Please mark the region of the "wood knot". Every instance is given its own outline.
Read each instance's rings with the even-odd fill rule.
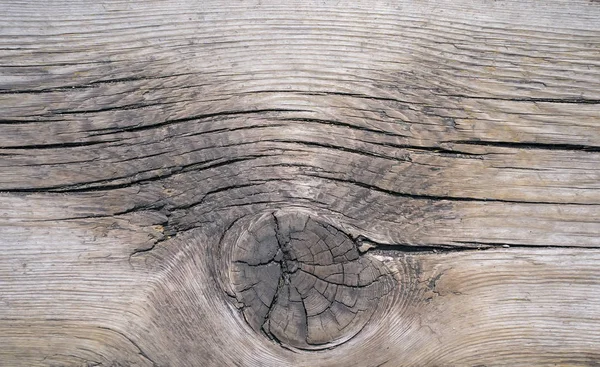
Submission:
[[[252,328],[285,347],[311,350],[328,348],[341,344],[356,335],[371,319],[382,298],[390,294],[395,287],[395,280],[383,263],[367,255],[361,255],[355,242],[346,234],[325,221],[301,212],[280,211],[263,216],[243,232],[233,247],[232,264],[230,276],[235,294],[245,319]]]

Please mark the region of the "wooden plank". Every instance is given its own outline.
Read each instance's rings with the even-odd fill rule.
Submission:
[[[469,366],[594,365],[600,362],[598,312],[600,217],[600,10],[596,1],[397,1],[222,2],[84,2],[54,1],[49,4],[0,0],[0,264],[0,366],[349,366]]]
[[[124,242],[102,248],[112,253],[95,253],[93,242],[78,240],[68,247],[68,237],[58,249],[42,252],[34,243],[40,239],[31,235],[31,242],[19,242],[27,251],[4,248],[11,256],[3,257],[0,268],[5,280],[3,288],[2,352],[4,365],[80,365],[85,363],[147,365],[194,365],[199,359],[211,364],[244,365],[353,365],[355,354],[368,356],[368,365],[542,365],[553,363],[560,365],[589,365],[597,361],[598,319],[598,254],[596,250],[514,248],[495,250],[473,250],[449,253],[432,252],[399,255],[398,251],[374,251],[373,255],[395,272],[401,285],[389,309],[375,317],[355,339],[325,352],[291,352],[253,332],[239,317],[232,301],[214,281],[216,230],[213,237],[203,237],[200,231],[194,231],[177,237],[163,247],[133,257],[128,267],[126,257],[118,254]],[[65,231],[45,234],[54,238],[65,238]]]

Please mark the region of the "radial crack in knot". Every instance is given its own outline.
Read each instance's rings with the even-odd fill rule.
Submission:
[[[325,222],[301,212],[290,212],[281,211],[263,217],[240,236],[233,249],[233,263],[231,278],[237,300],[242,304],[244,318],[254,330],[263,332],[269,337],[287,347],[302,349],[322,349],[341,344],[356,335],[372,317],[381,299],[395,288],[395,280],[386,267],[378,260],[360,255],[356,244],[348,235]]]

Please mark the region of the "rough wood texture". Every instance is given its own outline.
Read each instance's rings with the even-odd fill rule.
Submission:
[[[0,0],[0,345],[0,366],[513,366],[550,365],[591,366],[600,364],[600,14],[598,1],[295,1],[136,1],[76,1],[26,2]],[[312,223],[310,228],[285,229],[284,219]],[[351,258],[334,257],[339,241],[347,246]],[[359,287],[378,283],[381,275],[387,285],[374,293]],[[307,249],[316,263],[292,261]],[[239,273],[244,264],[270,268]],[[320,284],[316,275],[325,272],[333,277]],[[299,280],[294,266],[307,268]]]
[[[331,348],[355,336],[371,320],[376,310],[384,310],[384,298],[394,291],[396,285],[388,269],[376,259],[360,256],[356,244],[346,235],[329,224],[298,211],[280,211],[264,215],[246,231],[246,235],[238,238],[231,251],[233,264],[222,264],[232,270],[230,278],[245,318],[255,331],[265,332],[268,337],[286,347],[314,350]]]

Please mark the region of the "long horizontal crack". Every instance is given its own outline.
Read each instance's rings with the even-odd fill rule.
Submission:
[[[573,151],[594,152],[600,152],[600,146],[576,144],[560,144],[546,143],[524,142],[515,142],[493,141],[483,141],[461,140],[456,140],[454,141],[447,141],[447,143],[487,146],[505,148],[524,149],[547,150]]]
[[[141,81],[156,80],[178,77],[179,76],[193,75],[193,73],[178,73],[180,74],[175,74],[160,76],[149,77],[143,76],[138,76],[121,78],[97,80],[84,84],[79,84],[37,89],[24,89],[18,90],[4,89],[0,89],[0,94],[41,94],[55,92],[60,92],[71,91],[75,89],[87,89],[97,87],[101,85]]]
[[[309,173],[304,173],[305,176],[313,177],[328,180],[344,183],[352,184],[356,186],[394,196],[426,200],[442,200],[464,202],[496,202],[507,203],[530,204],[555,205],[581,205],[598,206],[598,204],[574,204],[561,202],[543,201],[530,201],[512,200],[488,198],[461,197],[453,196],[444,196],[424,194],[417,194],[395,191],[358,181],[349,179],[345,179]]]
[[[451,154],[461,156],[482,156],[487,154],[485,153],[472,153],[449,149],[437,146],[422,146],[407,144],[400,144],[385,142],[385,143],[374,141],[356,139],[362,143],[370,144],[400,149],[408,149],[412,150],[444,154]],[[383,130],[368,128],[334,120],[317,119],[307,118],[281,118],[278,120],[286,121],[290,121],[314,123],[350,128],[355,130],[395,137],[404,137],[404,136]],[[300,143],[307,145],[312,145],[342,150],[345,149],[350,149],[323,143],[293,141],[283,140],[277,140],[281,142]],[[372,153],[378,157],[388,158],[387,156]]]
[[[15,150],[41,149],[59,149],[63,148],[84,147],[117,142],[121,142],[123,141],[114,139],[112,140],[95,141],[77,142],[54,143],[48,144],[35,144],[31,145],[9,146],[0,146],[0,149]]]
[[[48,115],[65,115],[88,114],[106,112],[139,109],[147,107],[156,106],[160,105],[165,103],[150,103],[146,104],[142,103],[133,103],[131,104],[123,105],[107,107],[95,109],[85,110],[59,110],[51,111]]]
[[[255,110],[223,111],[212,113],[201,114],[182,118],[167,120],[153,124],[141,126],[135,126],[111,129],[103,133],[93,134],[96,135],[104,135],[125,132],[136,132],[154,129],[179,123],[197,120],[201,120],[213,118],[233,116],[248,115],[275,112],[310,112],[309,110],[293,109],[255,109]]]
[[[178,174],[192,170],[199,171],[217,168],[234,163],[250,160],[262,157],[262,155],[255,155],[226,160],[216,160],[174,167],[167,173],[147,178],[139,179],[133,179],[127,182],[118,184],[110,184],[118,179],[99,180],[80,184],[61,185],[37,188],[7,189],[0,189],[0,192],[13,193],[35,193],[58,192],[64,193],[67,192],[89,192],[106,191],[127,188],[136,185],[163,180]],[[132,176],[117,178],[120,179],[126,179],[145,172],[137,172]]]
[[[510,248],[527,248],[531,249],[533,248],[537,249],[552,248],[570,248],[583,249],[600,250],[600,246],[573,245],[572,246],[548,245],[539,245],[529,244],[510,242],[489,242],[461,241],[453,241],[456,243],[464,244],[471,247],[471,249],[477,248],[477,249]]]
[[[570,246],[548,245],[538,245],[509,242],[486,242],[464,241],[453,241],[455,244],[438,244],[412,245],[404,243],[380,243],[362,236],[358,236],[355,240],[359,246],[365,244],[367,248],[363,252],[368,253],[394,255],[405,253],[413,253],[417,254],[428,253],[440,253],[463,252],[481,251],[497,249],[523,248],[532,249],[545,249],[568,248],[600,250],[600,247],[590,246]],[[461,244],[464,246],[457,246],[456,244]]]
[[[552,103],[575,104],[600,104],[600,99],[593,99],[573,97],[574,98],[551,98],[529,97],[514,97],[510,98],[496,97],[472,96],[460,94],[440,94],[440,96],[444,96],[460,98],[482,100],[496,100],[503,101],[522,102],[545,103]]]
[[[59,122],[63,122],[66,120],[60,119],[41,119],[41,116],[38,120],[38,118],[34,119],[4,119],[0,118],[0,125],[22,125],[36,123],[44,123]]]

